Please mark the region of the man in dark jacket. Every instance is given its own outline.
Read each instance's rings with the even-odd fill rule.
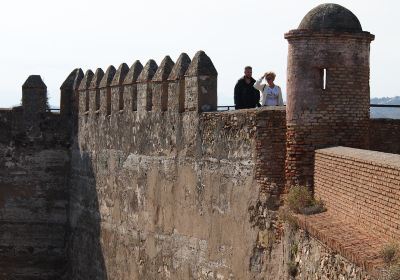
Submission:
[[[242,109],[259,107],[261,106],[259,102],[260,100],[260,94],[258,90],[253,87],[255,81],[252,77],[252,67],[246,65],[244,72],[244,77],[238,80],[235,86],[234,93],[235,109]]]

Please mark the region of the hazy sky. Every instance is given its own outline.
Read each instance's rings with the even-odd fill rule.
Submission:
[[[100,67],[104,70],[112,63],[115,67],[125,61],[129,66],[138,58],[144,65],[149,58],[155,59],[159,65],[165,55],[170,55],[174,62],[181,52],[187,52],[191,58],[199,50],[204,50],[211,58],[219,72],[218,83],[218,98],[221,105],[233,104],[233,88],[236,81],[242,74],[244,65],[253,65],[253,73],[256,78],[269,69],[277,73],[276,83],[281,85],[285,99],[286,82],[287,42],[284,38],[284,33],[297,27],[305,14],[314,7],[325,2],[308,0],[297,1],[293,0],[203,0],[199,1],[183,0],[154,0],[150,1],[120,0],[107,1],[101,0],[92,1],[86,0],[15,0],[3,1],[0,22],[1,37],[0,58],[1,68],[0,107],[7,107],[21,103],[21,86],[29,74],[40,74],[48,87],[50,102],[53,106],[59,107],[59,87],[71,71],[78,66],[85,70]],[[399,13],[400,1],[390,0],[375,1],[349,0],[335,2],[351,10],[359,19],[364,30],[373,33],[376,37],[371,46],[371,97],[379,97],[400,95],[399,71],[400,59]]]

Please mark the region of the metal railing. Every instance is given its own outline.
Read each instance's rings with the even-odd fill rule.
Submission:
[[[217,106],[217,111],[228,111],[235,110],[235,105],[220,105],[222,106]]]
[[[235,105],[221,105],[217,106],[217,111],[230,111],[235,110]],[[371,109],[372,108],[374,107],[387,108],[400,108],[400,105],[393,105],[375,104],[370,104]],[[47,111],[50,112],[58,112],[61,110],[58,108],[48,108]],[[286,106],[285,104],[284,106]]]
[[[370,104],[370,107],[376,107],[391,108],[400,108],[400,105],[392,105],[376,104]]]
[[[50,112],[60,112],[60,108],[47,108],[47,110],[45,111]]]
[[[217,111],[228,111],[235,110],[235,105],[219,105],[221,106],[217,106]],[[371,109],[372,108],[376,107],[383,108],[400,108],[400,105],[393,105],[375,104],[370,104]],[[286,106],[285,104],[284,106]]]

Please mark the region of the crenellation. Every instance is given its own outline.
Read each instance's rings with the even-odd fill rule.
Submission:
[[[112,112],[118,112],[124,110],[124,88],[123,84],[124,80],[130,69],[126,63],[122,63],[117,70],[113,79],[110,85],[111,87],[111,94]]]
[[[115,67],[112,65],[107,68],[107,69],[101,81],[99,86],[100,88],[100,113],[103,115],[111,115],[112,108],[111,107],[111,101],[112,103],[111,96],[111,84],[115,75],[116,71]]]
[[[131,111],[137,111],[137,103],[138,99],[137,90],[137,81],[143,69],[143,66],[139,60],[136,60],[131,67],[123,82],[124,88],[124,103],[126,104],[126,108],[131,108]]]
[[[195,55],[185,75],[185,111],[205,112],[210,111],[216,111],[217,107],[217,76],[218,74],[210,58],[206,55],[204,51],[198,51]]]
[[[40,75],[31,75],[27,79],[22,86],[22,104],[25,126],[26,130],[31,132],[32,135],[37,134],[38,127],[41,115],[45,113],[48,107],[47,98],[47,87],[43,81]]]
[[[77,68],[72,71],[65,80],[60,88],[60,114],[67,118],[71,118],[74,114],[76,117],[78,110],[78,104],[79,100],[77,95],[77,91],[80,82],[83,78],[84,74],[81,68]]]
[[[95,73],[74,68],[61,87],[60,114],[48,111],[46,86],[38,75],[30,76],[23,87],[23,106],[0,111],[0,229],[4,236],[0,241],[0,279],[11,279],[142,279],[287,279],[289,265],[296,267],[297,275],[292,279],[309,278],[366,280],[373,269],[382,265],[379,250],[384,242],[399,236],[400,186],[400,156],[350,148],[358,147],[395,153],[400,151],[400,120],[378,120],[369,118],[369,48],[374,36],[358,27],[356,17],[336,4],[324,4],[302,21],[300,29],[292,30],[284,36],[289,40],[287,106],[272,106],[223,112],[217,111],[217,69],[204,51],[198,51],[192,59],[183,52],[175,62],[167,55],[159,65],[151,58],[144,67],[137,59],[130,68],[124,62],[117,69],[110,65],[105,73],[99,67]],[[307,216],[290,213],[302,229],[288,229],[279,210],[286,206],[286,191],[295,184],[312,188],[317,198],[323,198],[327,212]],[[342,28],[343,21],[354,26],[349,30],[335,30],[335,26]],[[343,15],[349,16],[351,21],[341,20]]]
[[[89,111],[89,90],[92,80],[94,76],[94,73],[90,69],[86,71],[84,76],[80,84],[78,89],[79,95],[79,114],[83,114]]]
[[[138,110],[161,112],[170,110],[174,112],[195,111],[195,112],[210,111],[215,111],[217,106],[217,98],[216,94],[217,82],[217,72],[213,64],[208,56],[202,50],[196,53],[192,62],[185,52],[179,57],[177,67],[169,56],[165,57],[159,67],[154,60],[149,60],[144,67],[139,61],[135,62],[130,69],[125,63],[121,64],[117,71],[112,65],[107,70],[102,77],[97,89],[92,89],[94,96],[93,105],[90,101],[90,93],[86,91],[85,103],[82,112],[89,112],[91,107],[94,112],[102,112],[104,110],[108,116],[113,112],[122,112],[125,108],[125,103],[134,111]],[[96,98],[95,90],[98,93]]]
[[[184,112],[185,108],[185,74],[189,67],[191,62],[190,57],[186,53],[182,53],[179,57],[170,74],[168,78],[169,83],[168,86],[168,106],[169,110],[180,113]]]
[[[101,68],[97,68],[94,75],[89,87],[89,107],[92,112],[96,112],[100,110],[100,83],[104,76],[104,72]]]
[[[167,80],[175,64],[170,57],[171,56],[166,56],[162,61],[155,74],[152,80],[152,101],[153,107],[152,111],[158,112],[162,112],[167,111],[168,107],[168,93],[169,81]]]
[[[72,89],[72,97],[73,95],[72,102],[72,119],[70,119],[70,125],[73,127],[71,135],[76,135],[76,134],[78,130],[79,108],[79,87],[84,76],[83,70],[79,68],[76,74]]]
[[[150,59],[146,64],[138,78],[138,100],[137,107],[138,111],[151,111],[152,109],[152,85],[151,81],[155,74],[158,68],[157,64],[154,60]]]

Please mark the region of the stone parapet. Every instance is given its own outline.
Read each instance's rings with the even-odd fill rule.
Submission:
[[[168,107],[168,95],[169,81],[167,80],[175,64],[168,55],[166,56],[161,63],[156,72],[152,80],[153,86],[152,93],[153,91],[152,101],[153,107],[153,111],[167,111]]]
[[[111,103],[112,111],[117,112],[124,110],[125,105],[124,102],[124,85],[123,85],[125,78],[130,70],[127,64],[126,63],[122,63],[117,70],[115,75],[111,83]]]
[[[124,87],[124,103],[126,108],[130,108],[133,111],[137,111],[137,105],[138,99],[137,95],[138,91],[137,81],[143,69],[143,67],[140,61],[136,60],[132,65],[123,83]]]
[[[122,114],[130,114],[134,112],[184,112],[194,111],[198,113],[217,110],[217,72],[211,60],[203,51],[198,51],[192,61],[185,53],[179,57],[176,65],[169,56],[165,57],[159,67],[154,60],[150,59],[144,67],[138,60],[129,68],[124,62],[117,70],[111,65],[104,74],[100,68],[94,73],[88,70],[79,86],[79,95],[80,101],[78,111],[87,118],[95,118],[101,115]],[[76,71],[67,78],[66,82],[72,80]],[[94,77],[96,82],[91,81]]]

